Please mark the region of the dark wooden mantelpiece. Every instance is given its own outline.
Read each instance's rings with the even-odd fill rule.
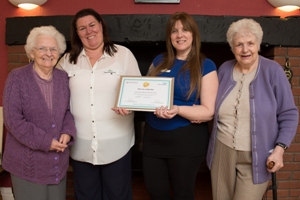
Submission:
[[[165,25],[170,15],[102,15],[109,27],[110,36],[113,41],[119,43],[144,43],[163,42],[165,39]],[[6,34],[5,43],[8,45],[20,45],[25,44],[27,35],[33,27],[45,25],[53,25],[66,36],[67,41],[70,41],[70,24],[73,16],[39,16],[37,17],[20,17],[6,18]],[[282,19],[278,17],[251,17],[261,24],[264,32],[263,45],[268,46],[283,46],[300,47],[300,16]],[[229,26],[232,22],[245,17],[227,16],[207,16],[193,15],[197,22],[201,33],[202,42],[209,43],[226,43],[226,33]]]

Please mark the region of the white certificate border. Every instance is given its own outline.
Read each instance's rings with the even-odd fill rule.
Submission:
[[[115,107],[120,107],[128,109],[126,110],[139,111],[146,111],[151,112],[155,111],[156,107],[150,106],[141,106],[123,105],[121,104],[121,100],[124,90],[124,85],[125,81],[132,80],[137,81],[144,81],[142,82],[149,81],[155,81],[153,80],[165,81],[168,85],[168,93],[167,108],[170,108],[173,104],[173,94],[174,82],[174,78],[172,77],[155,77],[137,76],[121,76],[120,78],[119,89],[117,99],[115,105]]]

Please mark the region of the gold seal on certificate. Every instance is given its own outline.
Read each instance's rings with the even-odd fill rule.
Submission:
[[[117,97],[115,107],[120,107],[125,108],[129,110],[142,111],[153,111],[157,108],[162,106],[170,108],[173,103],[173,98],[174,78],[168,77],[158,77],[136,76],[121,76],[120,80],[118,96]]]

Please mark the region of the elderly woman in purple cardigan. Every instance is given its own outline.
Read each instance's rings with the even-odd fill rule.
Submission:
[[[68,83],[68,77],[66,73],[60,70],[54,68],[61,54],[66,50],[65,37],[52,26],[43,26],[32,29],[26,41],[25,50],[28,58],[32,60],[28,65],[18,68],[9,73],[5,86],[3,99],[4,117],[5,125],[8,131],[4,153],[3,162],[3,168],[11,174],[13,189],[16,200],[39,200],[43,199],[52,200],[65,200],[66,188],[66,174],[69,164],[69,147],[73,142],[75,138],[75,125],[73,117],[69,109],[69,101],[70,95]]]
[[[263,35],[262,27],[252,19],[242,19],[231,24],[227,32],[227,40],[236,59],[225,62],[219,69],[218,74],[220,84],[216,101],[216,109],[214,119],[214,123],[207,156],[207,162],[211,172],[213,196],[213,200],[233,200],[252,199],[257,200],[262,199],[271,176],[271,172],[275,172],[279,170],[283,167],[283,156],[284,152],[290,145],[295,135],[298,124],[298,111],[295,105],[290,85],[281,66],[276,62],[263,57],[258,54]]]

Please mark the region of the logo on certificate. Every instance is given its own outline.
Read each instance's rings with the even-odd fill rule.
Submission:
[[[143,85],[143,87],[148,87],[150,85],[149,82],[144,82]]]

